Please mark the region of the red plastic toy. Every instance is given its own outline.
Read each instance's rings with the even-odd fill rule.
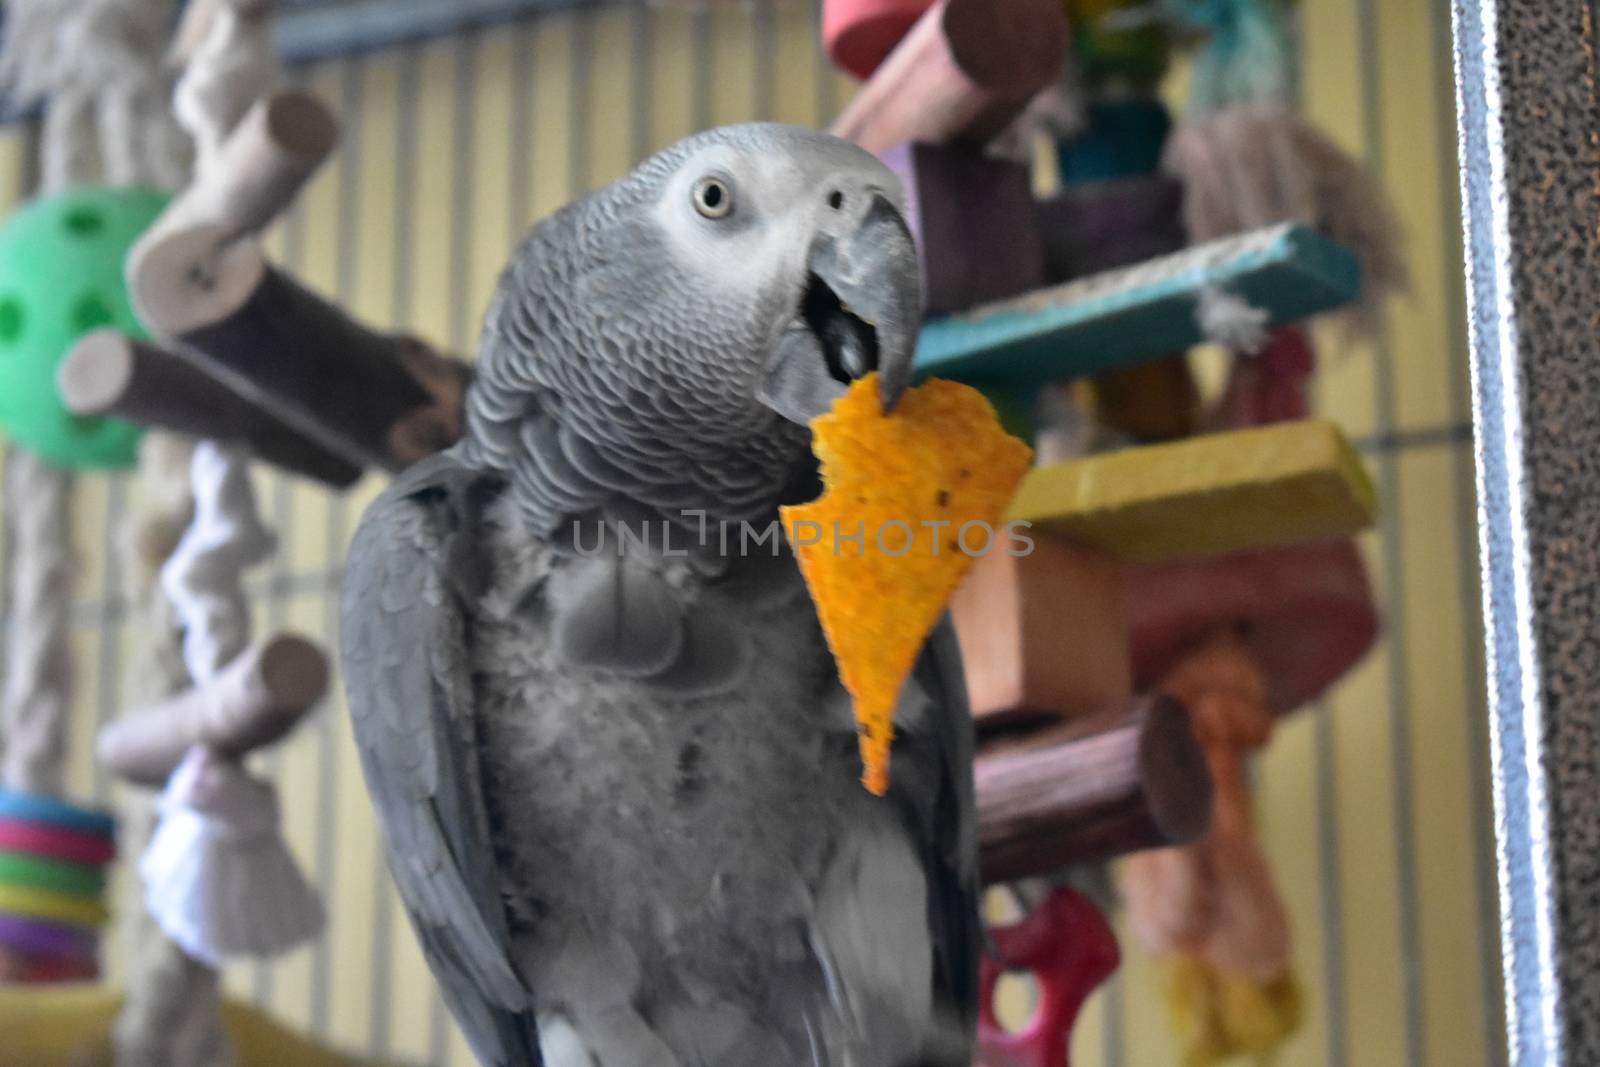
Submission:
[[[1085,1000],[1121,963],[1117,939],[1099,909],[1081,893],[1060,887],[1023,921],[991,932],[999,958],[984,958],[981,972],[978,1067],[1069,1067],[1069,1046],[1073,1026]],[[1033,1017],[1023,1029],[1014,1033],[1004,1029],[995,1012],[994,995],[1001,976],[1008,970],[1028,970],[1038,983],[1039,1003]]]

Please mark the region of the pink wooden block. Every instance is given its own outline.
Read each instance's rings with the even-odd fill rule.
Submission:
[[[933,0],[825,0],[823,7],[823,38],[829,56],[838,67],[857,78],[867,79],[931,4]]]
[[[1157,684],[1176,659],[1224,626],[1236,626],[1268,679],[1268,706],[1280,715],[1315,699],[1364,656],[1378,636],[1379,620],[1364,564],[1352,541],[1346,539],[1269,549],[1204,560],[1129,567],[1126,576],[1135,686],[1141,692]]]

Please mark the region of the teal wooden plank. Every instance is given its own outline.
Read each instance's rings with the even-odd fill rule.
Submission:
[[[1354,301],[1360,290],[1360,268],[1353,253],[1303,225],[1284,224],[1197,246],[1123,269],[1102,273],[1012,299],[929,321],[920,334],[915,363],[918,378],[943,377],[981,384],[1032,384],[1069,379],[1166,355],[1203,342],[1195,311],[1201,290],[1220,286],[1269,313],[1271,325],[1287,324]]]

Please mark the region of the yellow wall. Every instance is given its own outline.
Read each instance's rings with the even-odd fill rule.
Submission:
[[[1352,350],[1324,347],[1319,406],[1358,437],[1383,486],[1385,525],[1364,544],[1391,621],[1389,639],[1331,699],[1285,725],[1257,774],[1261,825],[1294,919],[1310,1017],[1283,1063],[1382,1065],[1412,1062],[1461,1067],[1498,1058],[1491,855],[1488,846],[1466,394],[1445,0],[1303,0],[1304,102],[1310,117],[1380,168],[1404,216],[1415,291],[1392,312],[1386,345]],[[616,176],[641,154],[706,124],[761,117],[819,125],[850,90],[818,60],[811,4],[693,15],[671,10],[562,15],[398,52],[316,65],[302,76],[346,121],[345,146],[268,244],[297,274],[373,323],[404,327],[467,352],[498,269],[524,227],[586,188]],[[382,866],[341,699],[333,701],[265,767],[279,782],[291,844],[328,892],[329,936],[272,966],[230,969],[228,987],[343,1045],[431,1063],[469,1064],[465,1048],[447,1024]],[[135,623],[123,609],[132,578],[107,563],[136,488],[105,478],[85,480],[80,493],[80,695],[71,783],[86,797],[108,788],[88,759],[95,723],[120,710],[120,677],[136,665]],[[341,500],[262,471],[258,489],[284,549],[259,578],[261,628],[288,626],[333,640],[333,586],[344,540],[377,480]],[[1131,946],[1120,978],[1090,1005],[1074,1046],[1081,1067],[1174,1063],[1150,967]],[[0,198],[8,199],[21,171],[18,138],[0,139]],[[124,876],[120,909],[135,907]]]

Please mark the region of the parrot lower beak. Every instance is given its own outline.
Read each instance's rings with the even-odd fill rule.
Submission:
[[[899,211],[884,197],[876,196],[856,229],[840,237],[821,237],[813,244],[809,258],[807,283],[796,315],[785,330],[771,356],[760,399],[785,417],[805,425],[827,411],[852,381],[877,371],[884,412],[890,412],[908,385],[921,317],[920,267],[911,233]]]

